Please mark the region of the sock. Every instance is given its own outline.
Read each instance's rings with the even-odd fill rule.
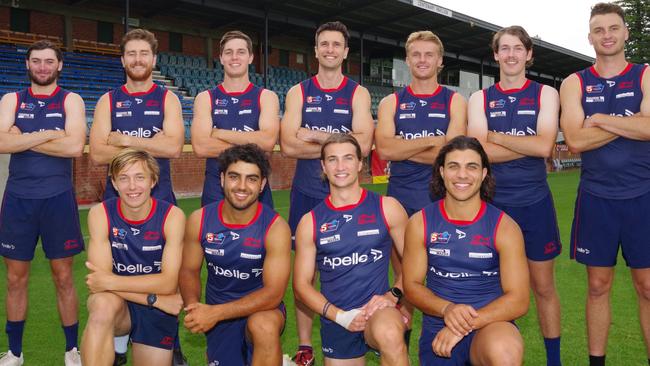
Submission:
[[[127,353],[128,347],[129,335],[126,335],[122,336],[114,337],[114,345],[115,351],[116,353],[125,354]]]
[[[312,346],[308,345],[299,345],[298,351],[303,351],[303,350],[312,352],[313,354],[313,350]]]
[[[10,321],[6,320],[6,328],[5,330],[8,336],[9,349],[15,356],[19,357],[22,353],[22,341],[25,321]]]
[[[544,338],[544,343],[546,351],[547,362],[547,366],[561,366],[560,351],[560,337],[555,338]]]
[[[65,335],[66,343],[66,352],[72,350],[72,348],[77,347],[78,347],[78,329],[79,325],[78,322],[74,324],[69,326],[62,326]]]
[[[601,356],[597,356],[589,355],[589,365],[592,366],[605,366],[605,361],[606,355]]]

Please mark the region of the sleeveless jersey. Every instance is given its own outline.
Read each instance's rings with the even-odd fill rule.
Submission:
[[[245,132],[259,131],[259,119],[261,108],[260,100],[263,88],[257,87],[250,83],[248,87],[242,92],[232,93],[227,92],[221,84],[214,88],[208,91],[211,102],[211,108],[212,124],[213,128]],[[220,177],[220,170],[217,158],[207,158],[206,163],[205,179],[203,190],[203,195],[210,197],[223,196]],[[268,179],[265,191],[270,189]]]
[[[222,212],[224,200],[203,206],[199,240],[203,249],[208,273],[208,279],[206,283],[206,304],[221,304],[236,300],[263,287],[263,268],[266,251],[266,237],[270,227],[278,217],[278,213],[258,202],[257,211],[253,219],[248,224],[238,225],[225,223],[222,217]]]
[[[163,131],[164,110],[165,100],[168,90],[154,83],[148,91],[132,93],[128,92],[125,85],[109,92],[109,96],[111,112],[111,130],[139,138],[151,138],[157,133]],[[174,203],[175,199],[173,194],[170,171],[170,162],[168,158],[156,158],[160,168],[160,176],[157,184],[152,191],[152,197]],[[113,187],[108,176],[104,199],[118,196],[117,192]]]
[[[489,131],[516,136],[533,136],[537,134],[537,123],[540,107],[540,98],[542,85],[528,79],[520,89],[503,90],[498,83],[484,90],[484,108]],[[491,165],[496,185],[495,189],[494,202],[501,205],[523,207],[539,201],[548,195],[550,191],[546,179],[546,164],[543,158],[526,156],[521,158],[501,163],[495,163]]]
[[[392,240],[389,234],[389,229],[383,213],[382,196],[363,189],[360,201],[353,205],[335,208],[328,197],[311,211],[314,226],[313,235],[317,251],[316,260],[317,267],[320,273],[321,291],[327,300],[346,311],[362,306],[370,300],[373,295],[386,293],[389,289],[388,269],[392,246]]]
[[[165,245],[164,228],[165,222],[172,206],[169,202],[152,199],[152,206],[149,215],[142,221],[132,221],[125,218],[121,210],[121,200],[117,198],[111,198],[103,202],[108,224],[108,233],[113,261],[113,274],[128,276],[137,275],[155,274],[161,272],[163,250]]]
[[[501,296],[503,292],[500,281],[499,256],[495,243],[496,234],[503,212],[492,205],[482,202],[480,210],[473,221],[458,221],[449,219],[444,208],[444,200],[439,200],[425,207],[422,211],[425,231],[424,244],[427,251],[428,265],[426,285],[433,293],[442,298],[457,303],[467,304],[479,309]],[[441,323],[443,319],[424,314],[423,327]]]
[[[581,157],[582,161],[580,187],[595,196],[612,199],[628,199],[640,196],[650,191],[650,142],[619,137],[614,140],[596,149],[582,152]],[[641,83],[643,75],[647,70],[648,65],[629,64],[620,74],[609,79],[602,78],[592,66],[575,74],[580,78],[582,94],[581,101],[586,119],[597,113],[609,114],[619,116],[632,116],[640,111],[640,105],[643,98]]]
[[[303,98],[302,117],[301,127],[331,133],[352,133],[352,102],[355,91],[359,85],[354,81],[346,77],[336,89],[323,89],[319,84],[315,76],[300,83]],[[317,199],[323,199],[329,194],[329,184],[321,179],[322,168],[319,159],[297,159],[295,174],[292,184],[292,189],[297,189],[304,194]]]
[[[428,95],[415,94],[409,86],[396,93],[396,107],[394,121],[396,134],[407,140],[431,136],[442,136],[446,135],[450,119],[450,110],[451,100],[455,92],[440,85],[433,94]],[[405,160],[391,162],[390,169],[390,176],[386,195],[394,197],[404,206],[414,211],[418,210],[432,202],[429,186],[432,178],[432,165]]]
[[[72,159],[52,156],[30,150],[11,154],[9,166],[9,174],[5,190],[18,197],[32,199],[50,198],[73,188],[72,179]],[[14,125],[24,134],[48,130],[65,130],[65,111],[64,104],[69,91],[57,87],[51,95],[35,95],[30,88],[17,92],[17,100]]]

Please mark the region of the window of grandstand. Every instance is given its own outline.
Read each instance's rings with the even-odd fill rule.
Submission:
[[[113,23],[98,21],[97,24],[97,41],[100,42],[108,43],[112,43],[114,42],[113,37]]]
[[[11,8],[10,21],[10,28],[12,31],[28,33],[30,32],[30,11],[28,10],[17,8]]]
[[[289,51],[280,49],[279,52],[279,66],[289,66]]]
[[[171,52],[182,52],[183,50],[182,38],[182,34],[173,32],[169,32],[169,48]]]

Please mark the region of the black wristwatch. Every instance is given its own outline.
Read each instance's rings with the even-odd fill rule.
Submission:
[[[403,293],[400,289],[396,287],[392,287],[390,290],[390,292],[393,296],[397,298],[397,303],[398,305],[401,301],[403,297]]]
[[[157,300],[157,295],[152,293],[147,296],[147,304],[150,309],[153,309],[155,304]]]

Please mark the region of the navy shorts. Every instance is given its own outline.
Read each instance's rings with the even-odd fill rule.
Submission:
[[[571,258],[585,265],[592,266],[612,267],[616,265],[619,245],[627,265],[632,268],[650,268],[650,247],[648,243],[650,236],[650,192],[636,198],[619,200],[598,197],[583,190],[579,189],[575,207],[571,238]]]
[[[558,256],[561,252],[562,247],[552,195],[549,193],[546,197],[539,201],[528,206],[520,207],[508,206],[495,204],[495,206],[502,210],[507,214],[518,224],[522,231],[525,243],[525,249],[527,258],[534,261],[544,261],[552,259]]]
[[[473,339],[476,333],[477,332],[471,332],[460,341],[452,350],[450,358],[440,357],[433,353],[432,344],[433,341],[438,332],[444,327],[444,323],[439,324],[441,325],[430,329],[425,329],[423,326],[419,342],[419,360],[421,366],[471,366],[470,359],[470,351]]]
[[[304,215],[312,210],[316,206],[321,203],[325,199],[321,198],[316,198],[306,195],[298,190],[293,188],[290,193],[290,203],[289,218],[288,222],[291,229],[292,235],[295,235],[296,229],[300,221]]]
[[[13,260],[29,261],[33,259],[39,236],[47,259],[56,259],[69,257],[77,254],[84,250],[84,243],[80,228],[78,209],[74,193],[72,189],[58,195],[42,199],[28,199],[18,197],[8,192],[5,193],[0,214],[0,255]]]
[[[321,317],[321,326],[320,330],[322,350],[324,357],[335,359],[351,359],[364,356],[371,348],[365,343],[364,332],[351,332],[331,320]]]
[[[201,207],[205,206],[208,204],[216,202],[222,200],[224,196],[223,191],[220,185],[215,189],[208,189],[204,186],[203,192],[201,198]],[[271,208],[274,208],[272,193],[270,186],[267,179],[267,183],[264,188],[259,198],[259,201]],[[206,176],[206,184],[208,179]]]
[[[178,327],[178,318],[155,308],[151,309],[148,306],[126,301],[131,319],[131,326],[130,337],[132,342],[169,350],[172,350],[174,345]]]
[[[206,333],[207,343],[207,356],[209,365],[249,365],[252,361],[253,345],[246,335],[246,330],[248,317],[232,319],[220,322],[213,328]],[[286,309],[284,303],[280,303],[277,309],[281,311],[286,320]]]

